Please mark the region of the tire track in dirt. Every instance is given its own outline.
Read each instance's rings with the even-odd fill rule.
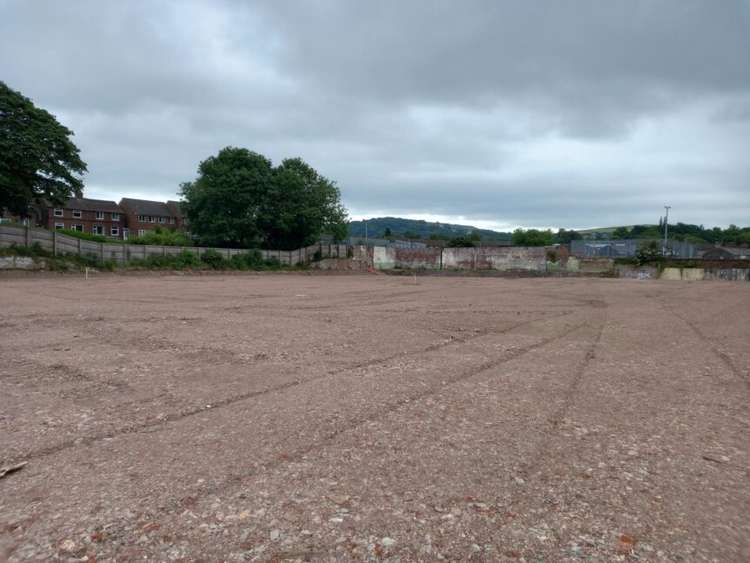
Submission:
[[[529,353],[546,346],[575,332],[589,324],[584,322],[553,336],[545,338],[533,344],[515,349],[499,358],[488,360],[476,367],[468,370],[446,382],[434,384],[425,389],[394,401],[384,408],[378,409],[368,415],[354,418],[344,425],[331,431],[312,443],[276,458],[262,465],[262,469],[256,469],[244,474],[231,476],[219,482],[215,481],[210,485],[206,485],[188,497],[192,503],[198,498],[213,494],[229,485],[237,485],[259,474],[299,460],[305,456],[333,442],[340,436],[371,422],[385,418],[392,413],[409,404],[437,394],[452,386],[477,376],[489,370],[517,359]],[[160,511],[165,512],[171,510],[183,510],[187,497],[167,503]]]
[[[463,339],[456,338],[435,343],[418,350],[397,353],[333,370],[305,379],[296,379],[264,389],[239,394],[214,402],[209,406],[203,405],[168,414],[160,418],[119,428],[91,436],[67,440],[56,445],[30,452],[22,457],[27,461],[44,457],[78,446],[86,446],[122,435],[133,434],[147,430],[153,432],[155,427],[163,426],[189,417],[227,407],[243,401],[286,390],[302,384],[309,383],[357,369],[381,365],[393,360],[433,352],[448,346],[467,343],[490,334],[505,334],[522,327],[536,322],[564,317],[573,313],[568,312],[539,319],[528,319],[500,330],[477,333]],[[550,340],[543,340],[539,345],[548,344]],[[13,458],[5,461],[13,462],[17,460]],[[562,338],[564,334],[552,339]]]
[[[606,303],[604,304],[603,317],[596,330],[595,336],[589,344],[584,355],[563,395],[562,403],[558,408],[548,419],[551,430],[545,433],[528,461],[521,465],[520,472],[528,478],[532,468],[539,465],[541,459],[550,451],[549,444],[555,440],[562,422],[575,402],[587,369],[596,356],[596,351],[600,344],[603,333],[607,323]],[[589,322],[583,326],[591,326]]]
[[[702,344],[706,345],[709,349],[725,366],[730,372],[750,390],[750,373],[746,373],[737,367],[728,355],[717,347],[713,339],[705,334],[694,322],[676,312],[666,301],[663,297],[657,298],[657,302],[661,305],[661,308],[680,320],[698,337]]]

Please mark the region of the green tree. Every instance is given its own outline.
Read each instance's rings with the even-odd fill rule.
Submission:
[[[269,159],[257,153],[241,148],[228,147],[200,163],[197,180],[182,184],[182,194],[192,233],[204,244],[242,247],[263,246],[267,248],[288,250],[311,244],[323,234],[331,234],[337,241],[346,238],[348,230],[346,211],[340,202],[340,192],[336,186],[299,158],[287,159],[274,169]]]
[[[0,81],[0,211],[4,210],[23,216],[28,216],[31,205],[47,202],[59,205],[73,195],[80,196],[83,188],[82,176],[87,170],[87,166],[80,157],[79,150],[70,139],[73,133],[58,122],[54,116],[43,109],[36,107],[32,101]]]
[[[274,171],[272,183],[260,211],[259,224],[264,237],[264,245],[270,248],[289,250],[312,244],[324,233],[332,235],[334,239],[339,240],[346,238],[348,229],[346,211],[340,203],[340,192],[333,182],[322,176],[300,158],[285,159]]]
[[[560,228],[555,236],[556,242],[563,244],[567,244],[574,240],[578,240],[582,239],[582,235],[578,232],[574,230],[567,230],[563,228]]]
[[[615,229],[612,233],[612,239],[626,239],[630,237],[631,231],[627,227],[621,226]]]
[[[476,245],[477,239],[475,239],[470,235],[460,235],[462,236],[457,236],[450,239],[447,244],[448,247],[475,247]]]
[[[546,230],[530,229],[526,230],[519,228],[512,233],[512,244],[518,246],[547,246],[553,244],[553,236],[551,230]]]
[[[261,211],[273,184],[273,170],[271,161],[259,154],[242,148],[227,147],[200,163],[197,180],[181,184],[185,211],[191,226],[191,232],[204,244],[219,246],[251,247],[261,243],[263,236],[259,222]]]
[[[386,227],[383,236],[385,238],[391,238],[393,235],[391,230],[390,227]]]

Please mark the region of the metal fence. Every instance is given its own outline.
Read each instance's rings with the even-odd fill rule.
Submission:
[[[623,239],[621,240],[577,240],[571,241],[571,254],[577,257],[597,257],[620,258],[633,257],[642,245],[652,242],[652,239]],[[667,244],[667,255],[676,258],[697,258],[699,254],[696,246],[690,243],[671,240]],[[653,240],[661,251],[664,243],[662,240]]]
[[[375,246],[394,247],[398,248],[419,249],[427,248],[427,244],[422,242],[404,240],[363,237],[351,237],[345,241],[349,246],[366,246],[370,247]]]

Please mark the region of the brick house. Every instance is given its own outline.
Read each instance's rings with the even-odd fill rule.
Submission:
[[[182,224],[182,217],[179,211],[179,205],[171,206],[167,203],[155,201],[124,198],[118,203],[125,217],[130,236],[142,236],[148,231],[153,230],[158,226],[171,229],[180,229]],[[179,202],[168,202],[177,204]]]
[[[166,203],[167,206],[173,214],[176,220],[177,229],[184,231],[189,231],[189,224],[187,218],[184,214],[182,210],[181,203],[177,201],[172,200],[168,200]]]
[[[87,233],[105,236],[111,238],[122,239],[127,231],[122,210],[118,204],[112,201],[83,198],[70,198],[63,206],[47,206],[44,211],[46,215],[40,222],[49,229],[69,229]]]

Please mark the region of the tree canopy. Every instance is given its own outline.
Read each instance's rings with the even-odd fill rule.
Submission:
[[[345,239],[347,231],[347,214],[340,202],[340,192],[333,182],[322,176],[300,158],[286,159],[276,167],[264,156],[243,148],[227,147],[200,163],[197,180],[181,184],[185,210],[190,223],[192,232],[204,244],[243,247],[263,246],[267,248],[289,250],[312,244],[323,234],[330,234],[336,239]]]
[[[30,205],[48,203],[61,204],[71,196],[80,196],[83,186],[82,176],[88,168],[80,157],[79,150],[71,140],[73,132],[60,124],[52,114],[34,105],[32,101],[0,81],[0,211],[6,210],[21,216],[28,216]]]
[[[551,230],[546,230],[530,229],[526,230],[519,228],[512,233],[512,244],[518,246],[547,246],[553,244],[553,235]]]

